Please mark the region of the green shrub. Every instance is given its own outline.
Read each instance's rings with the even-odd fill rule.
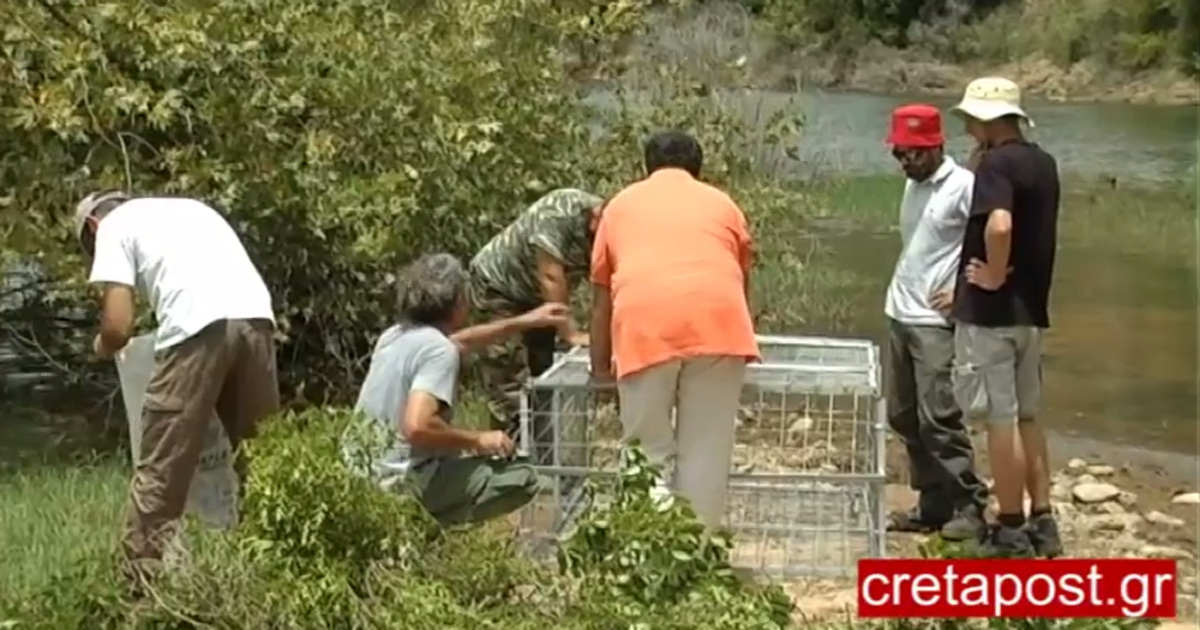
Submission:
[[[366,435],[365,422],[357,422],[358,415],[342,410],[313,408],[300,413],[287,413],[266,424],[260,436],[248,444],[248,454],[254,468],[242,505],[241,535],[246,538],[248,551],[288,559],[302,565],[312,562],[335,561],[364,571],[375,562],[393,562],[408,566],[436,531],[435,522],[418,503],[379,492],[369,477],[354,473],[349,464],[332,465],[343,458],[342,437],[352,435],[361,443]]]
[[[113,553],[90,556],[36,592],[0,595],[0,617],[32,630],[168,630],[206,628],[247,630],[301,628],[316,630],[486,628],[532,630],[555,626],[567,629],[694,628],[698,618],[711,630],[776,630],[790,623],[791,603],[781,590],[742,583],[728,566],[726,537],[705,541],[689,508],[681,504],[664,513],[657,512],[646,494],[653,472],[636,452],[623,472],[614,503],[586,515],[563,555],[572,559],[561,571],[535,563],[520,553],[511,534],[498,525],[441,531],[411,497],[378,489],[343,456],[340,439],[356,417],[343,409],[312,410],[273,418],[253,445],[249,486],[240,526],[228,534],[189,527],[182,553],[170,560],[145,597],[132,599]]]
[[[726,533],[707,534],[686,501],[678,500],[658,505],[650,492],[661,471],[652,466],[641,452],[635,449],[628,456],[616,482],[606,489],[592,488],[590,505],[581,517],[581,522],[565,536],[558,553],[558,564],[563,574],[580,579],[583,594],[598,601],[627,602],[630,610],[672,613],[665,618],[681,618],[679,607],[696,609],[682,618],[693,624],[696,618],[707,619],[712,628],[752,628],[766,630],[788,626],[794,607],[789,597],[776,586],[762,587],[744,582],[729,564],[733,538]]]
[[[1176,67],[1195,73],[1198,54],[1195,3],[1191,0],[1102,0],[1082,3],[1076,0],[991,0],[984,2],[960,0],[878,0],[874,1],[808,0],[767,0],[763,14],[785,44],[796,47],[815,48],[853,57],[866,43],[876,41],[893,48],[917,50],[946,61],[1003,63],[1034,54],[1064,66],[1090,59],[1107,68],[1130,71]]]

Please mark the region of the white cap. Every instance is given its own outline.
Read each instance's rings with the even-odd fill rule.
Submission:
[[[1018,85],[1010,80],[998,77],[987,77],[977,79],[969,83],[960,102],[950,109],[954,112],[981,121],[991,121],[1009,115],[1017,115],[1033,127],[1033,122],[1021,106],[1021,91]]]
[[[80,201],[75,210],[74,219],[74,236],[82,242],[87,221],[101,204],[112,200],[126,201],[130,199],[129,195],[121,191],[109,190],[90,194]]]

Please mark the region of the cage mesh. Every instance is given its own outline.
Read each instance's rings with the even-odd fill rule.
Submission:
[[[758,337],[763,361],[749,366],[736,422],[736,435],[725,523],[735,535],[735,565],[782,577],[853,575],[857,559],[883,555],[884,420],[880,392],[879,348],[867,341],[796,337]],[[560,357],[553,367],[532,382],[522,408],[521,451],[538,465],[546,490],[520,515],[521,534],[535,550],[547,551],[585,508],[587,480],[614,474],[620,464],[622,432],[614,407],[599,403],[590,380],[586,350],[577,349]]]

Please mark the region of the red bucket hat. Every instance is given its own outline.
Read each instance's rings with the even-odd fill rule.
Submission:
[[[922,104],[912,104],[899,107],[892,112],[890,132],[886,142],[894,146],[920,148],[943,146],[945,140],[943,132],[940,111],[934,106]]]

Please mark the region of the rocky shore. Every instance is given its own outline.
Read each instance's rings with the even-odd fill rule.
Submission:
[[[1200,493],[1196,488],[1197,480],[1166,473],[1164,469],[1142,462],[1128,462],[1111,450],[1106,458],[1072,457],[1057,468],[1052,481],[1052,499],[1068,558],[1159,558],[1176,560],[1178,569],[1178,621],[1164,624],[1163,630],[1195,628],[1200,615],[1200,602],[1198,598],[1197,547],[1200,524]],[[801,613],[808,619],[829,619],[853,615],[856,594],[853,585],[845,581],[811,580],[789,585]],[[916,495],[902,480],[904,467],[899,449],[890,449],[889,469],[895,477],[885,493],[888,509],[904,509],[915,503]],[[916,557],[925,535],[888,534],[889,555],[896,557]],[[984,475],[989,474],[985,456],[979,466]]]

